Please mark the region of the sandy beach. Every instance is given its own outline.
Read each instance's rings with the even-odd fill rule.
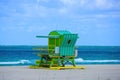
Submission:
[[[72,69],[58,70],[42,69],[29,69],[28,66],[0,66],[0,80],[120,80],[120,65],[83,65],[86,66],[86,69],[82,70],[83,69]]]

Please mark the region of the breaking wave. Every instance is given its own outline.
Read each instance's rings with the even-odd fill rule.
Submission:
[[[30,64],[32,62],[28,60],[23,60],[25,59],[18,61],[12,61],[8,62],[10,61],[6,62],[0,62],[0,65],[9,65],[22,64]]]
[[[85,60],[82,58],[76,58],[75,61],[77,63],[120,63],[120,60]]]
[[[120,63],[120,60],[85,60],[82,58],[76,58],[75,60],[76,64],[105,64],[103,63],[110,64],[108,63],[116,64]],[[23,60],[16,61],[12,61],[0,62],[0,66],[11,65],[28,65],[35,64],[35,60],[29,60],[21,59]]]

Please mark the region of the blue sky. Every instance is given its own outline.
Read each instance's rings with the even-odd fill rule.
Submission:
[[[77,45],[91,45],[110,46],[120,46],[120,0],[0,0],[0,45],[47,45],[47,39],[38,39],[34,36],[39,35],[48,35],[50,31],[57,30],[67,30],[72,32],[73,33],[78,33],[79,37],[78,42],[77,40]]]

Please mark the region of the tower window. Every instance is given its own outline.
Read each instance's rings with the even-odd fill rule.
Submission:
[[[71,40],[68,40],[68,44],[70,44]]]

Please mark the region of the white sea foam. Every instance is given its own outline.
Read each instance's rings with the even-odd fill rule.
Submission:
[[[77,63],[120,63],[120,60],[85,60],[82,58],[76,58],[75,61]],[[19,64],[17,65],[22,64],[26,64],[24,65],[28,64],[32,64],[36,61],[34,60],[23,60],[25,59],[18,61],[12,61],[4,62],[0,62],[0,65],[16,65]]]
[[[115,63],[113,62],[120,62],[120,60],[85,60],[81,58],[77,58],[76,60],[75,58],[75,62],[80,63],[78,62],[83,62],[92,63],[90,62],[95,63],[103,63],[101,62],[105,63],[103,62],[109,62],[107,63],[111,62]]]
[[[28,63],[32,63],[28,60],[20,60],[19,62],[22,64]]]
[[[0,62],[0,65],[12,64],[19,64],[21,63],[17,61],[15,62]]]
[[[84,60],[84,62],[95,62],[99,63],[106,62],[120,62],[120,60]]]
[[[28,60],[21,60],[19,61],[6,62],[0,62],[0,66],[1,65],[14,64],[12,65],[17,64],[27,64],[32,63]]]
[[[75,58],[75,62],[81,62],[85,61],[81,58],[77,58],[76,60]]]

